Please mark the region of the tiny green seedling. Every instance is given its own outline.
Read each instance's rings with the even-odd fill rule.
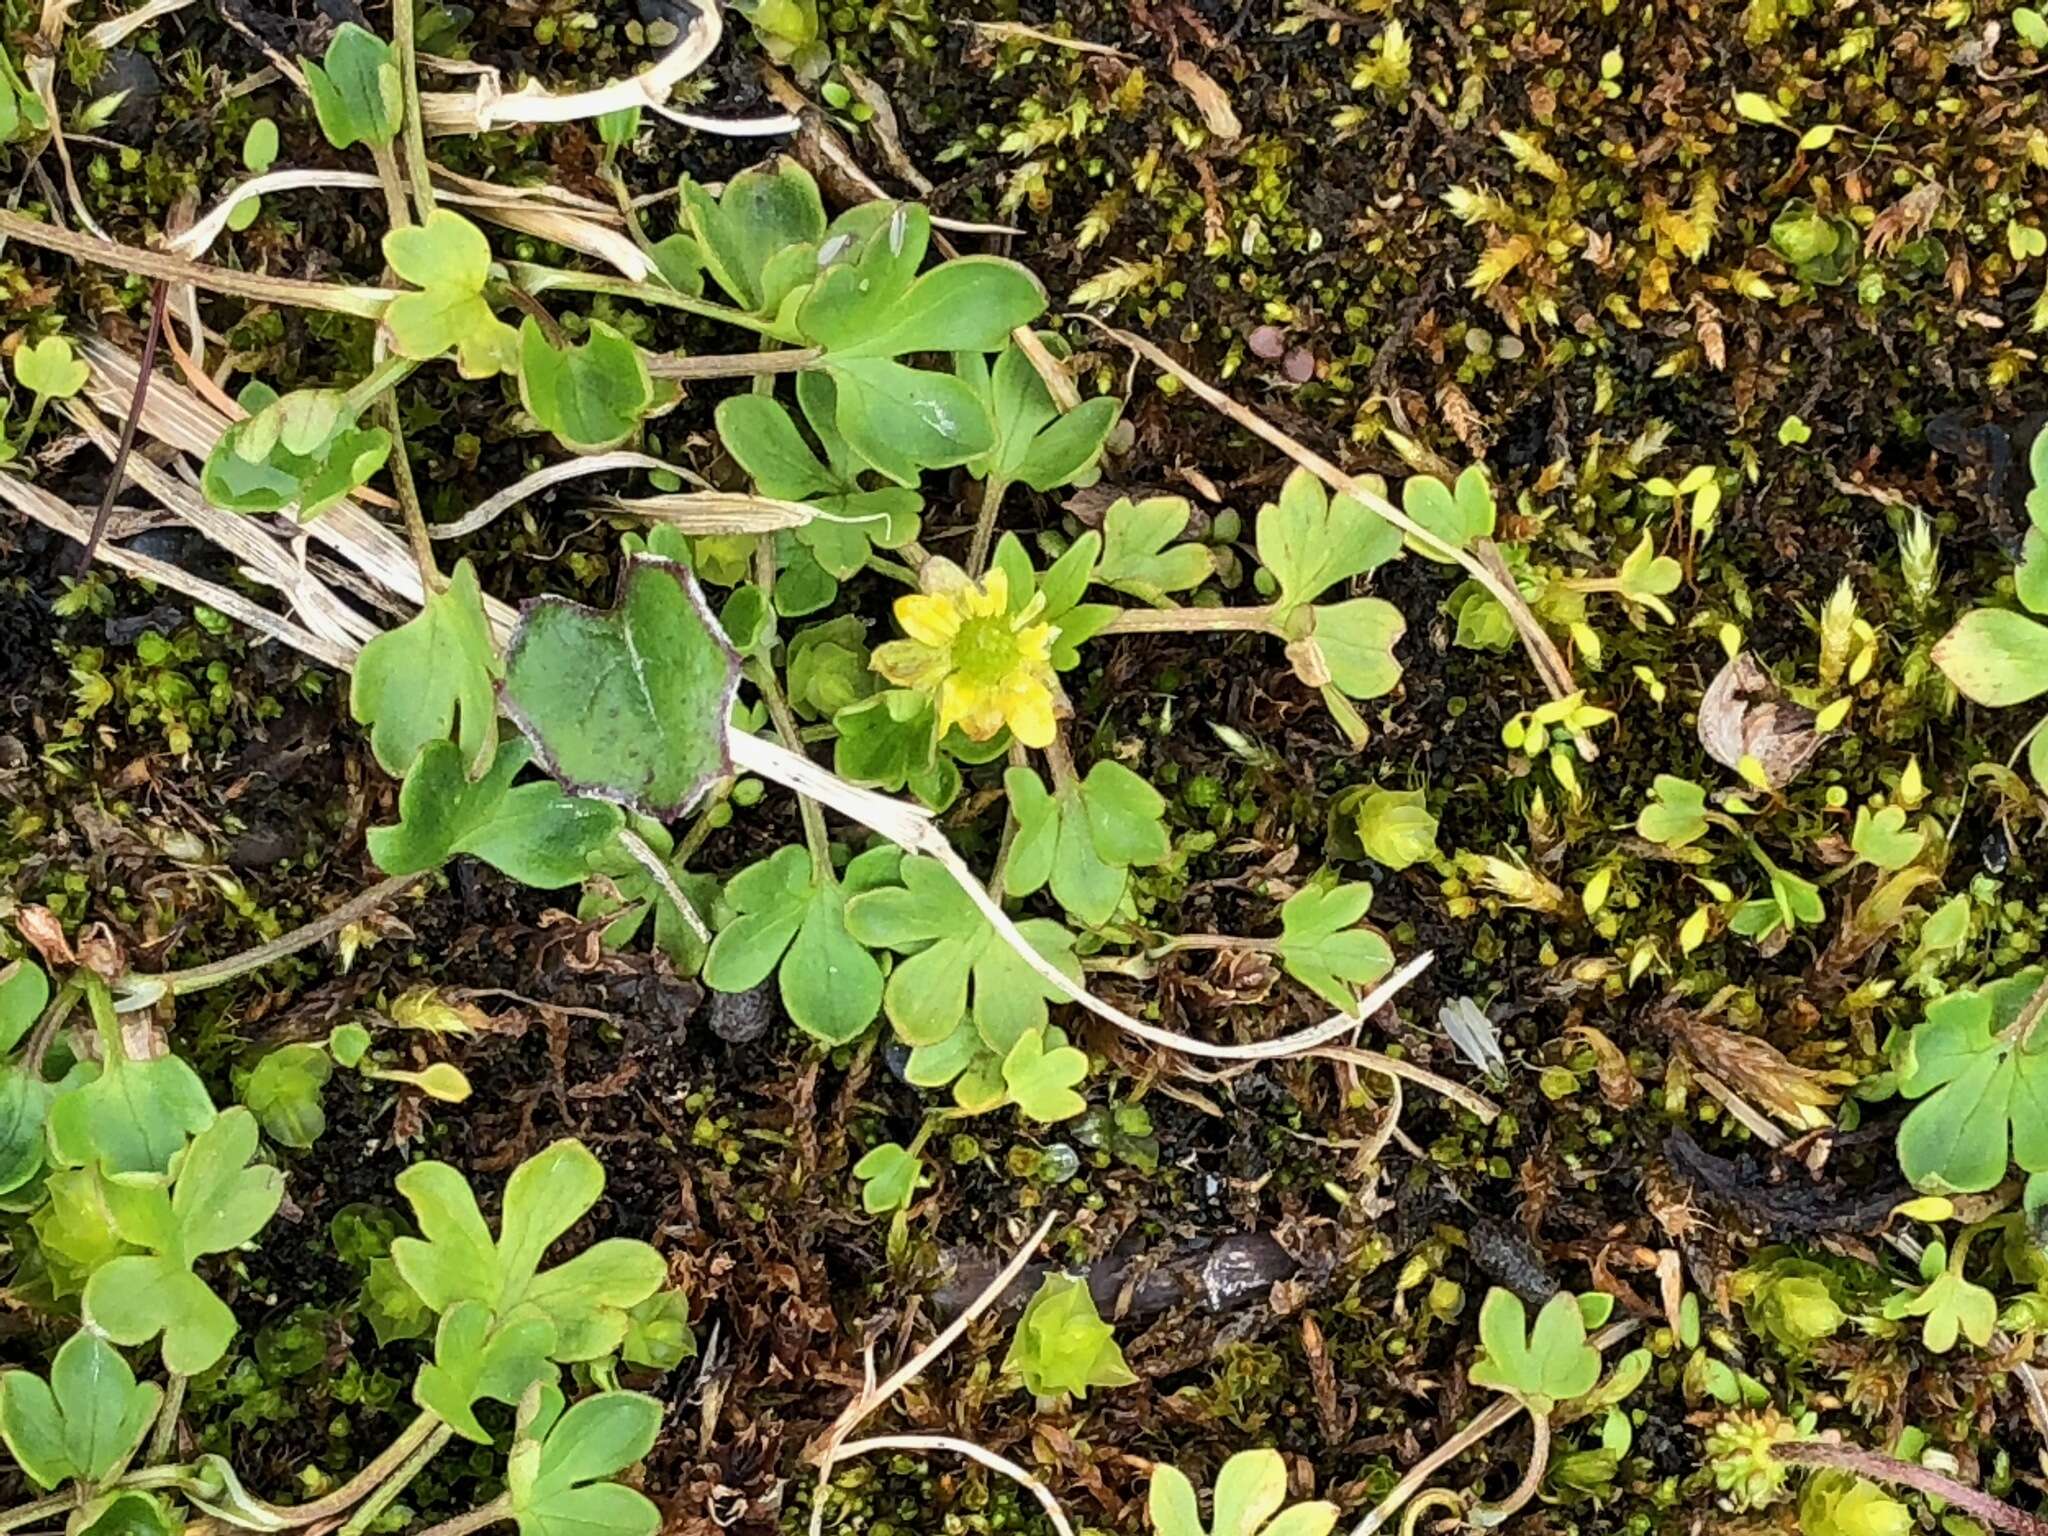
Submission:
[[[1002,1369],[1019,1373],[1028,1389],[1041,1399],[1062,1400],[1068,1397],[1085,1397],[1089,1389],[1130,1385],[1137,1380],[1127,1366],[1110,1325],[1102,1320],[1085,1279],[1068,1274],[1048,1274],[1020,1317]]]
[[[1339,1507],[1326,1501],[1308,1501],[1287,1505],[1288,1475],[1285,1460],[1277,1450],[1259,1449],[1237,1453],[1225,1461],[1216,1478],[1210,1522],[1204,1524],[1195,1488],[1185,1474],[1163,1461],[1154,1467],[1148,1491],[1147,1512],[1155,1536],[1328,1536],[1338,1519]]]
[[[1393,968],[1392,950],[1380,934],[1361,925],[1371,905],[1374,889],[1366,883],[1348,883],[1326,889],[1311,885],[1288,899],[1281,907],[1282,931],[1273,947],[1285,970],[1342,1013],[1355,1014],[1362,1004],[1357,989],[1369,987]]]
[[[1884,1315],[1891,1319],[1920,1318],[1922,1344],[1936,1354],[1948,1353],[1962,1336],[1981,1349],[1989,1345],[1998,1323],[1998,1301],[1991,1291],[1967,1279],[1963,1271],[1974,1229],[1959,1237],[1952,1255],[1943,1241],[1931,1241],[1922,1251],[1919,1268],[1922,1285],[1895,1293],[1885,1304]]]
[[[301,60],[318,123],[331,146],[344,150],[360,142],[388,149],[402,125],[403,91],[401,76],[389,44],[353,22],[344,22],[336,31],[322,61]]]

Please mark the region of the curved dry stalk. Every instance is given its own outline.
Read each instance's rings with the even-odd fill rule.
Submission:
[[[496,191],[438,191],[437,200],[470,209],[483,221],[558,243],[605,262],[633,281],[646,281],[653,271],[645,255],[620,232],[581,212],[517,196],[514,189]],[[285,169],[252,177],[231,189],[188,229],[165,243],[166,251],[196,260],[222,236],[236,208],[252,200],[295,190],[344,188],[374,190],[385,184],[379,175],[354,171]]]
[[[983,1312],[995,1303],[1023,1270],[1056,1223],[1060,1213],[1049,1211],[1029,1238],[966,1309],[902,1366],[877,1387],[872,1378],[872,1351],[868,1358],[868,1378],[861,1391],[805,1453],[818,1467],[818,1478],[810,1515],[809,1536],[820,1536],[830,1475],[851,1432],[943,1354]]]
[[[428,133],[479,135],[504,126],[586,120],[637,107],[665,106],[675,87],[701,67],[722,40],[723,26],[717,3],[697,4],[691,24],[671,50],[637,75],[593,89],[558,93],[534,86],[505,94],[493,71],[471,92],[419,92],[419,120]]]
[[[1241,1045],[1220,1045],[1188,1037],[1135,1018],[1080,986],[1036,950],[954,848],[932,816],[922,808],[850,784],[825,768],[775,743],[744,732],[731,733],[730,746],[734,766],[806,795],[914,853],[929,857],[942,866],[1000,936],[1038,977],[1062,996],[1138,1039],[1191,1056],[1240,1061],[1272,1060],[1303,1054],[1357,1029],[1360,1020],[1385,1006],[1434,960],[1431,953],[1418,954],[1399,967],[1362,1000],[1356,1013],[1334,1015],[1320,1024],[1270,1041]]]
[[[537,470],[492,495],[460,518],[430,526],[429,533],[434,540],[446,540],[469,536],[481,530],[520,502],[552,486],[581,477],[620,470],[641,469],[687,475],[689,471],[666,460],[632,450],[617,450],[560,461]]]
[[[1508,1424],[1524,1408],[1518,1399],[1503,1397],[1484,1410],[1462,1429],[1416,1464],[1374,1508],[1353,1527],[1350,1536],[1372,1536],[1387,1525],[1409,1500],[1419,1494],[1442,1466],[1446,1465],[1472,1446]]]
[[[1403,1079],[1429,1089],[1469,1110],[1484,1123],[1491,1124],[1500,1114],[1499,1106],[1483,1095],[1457,1082],[1412,1063],[1371,1049],[1348,1045],[1324,1045],[1303,1053],[1311,1056],[1341,1061],[1399,1080]]]
[[[1449,1439],[1416,1464],[1378,1504],[1351,1529],[1350,1536],[1372,1536],[1386,1526],[1410,1500],[1418,1496],[1438,1470],[1478,1443],[1510,1424],[1527,1407],[1519,1398],[1503,1394]],[[1642,1327],[1639,1319],[1629,1318],[1610,1324],[1593,1335],[1589,1342],[1602,1353]],[[1548,1440],[1547,1425],[1539,1440],[1547,1464]],[[1540,1483],[1541,1469],[1538,1465],[1537,1476]],[[1532,1465],[1539,1460],[1532,1454]]]
[[[2025,1512],[1993,1495],[1933,1469],[1884,1454],[1844,1444],[1813,1441],[1794,1441],[1772,1444],[1770,1454],[1775,1460],[1808,1466],[1844,1470],[1874,1481],[1905,1487],[1945,1500],[1987,1526],[2019,1536],[2048,1536],[2048,1519]]]
[[[1074,1529],[1049,1489],[1017,1463],[963,1438],[940,1434],[906,1434],[872,1437],[839,1445],[834,1460],[842,1460],[875,1451],[896,1450],[920,1451],[945,1450],[962,1455],[1009,1477],[1029,1492],[1038,1502],[1059,1536],[1075,1536]]]

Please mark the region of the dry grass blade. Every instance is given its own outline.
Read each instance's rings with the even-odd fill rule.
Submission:
[[[651,66],[630,78],[588,90],[555,93],[536,86],[505,94],[494,74],[485,76],[473,92],[420,92],[421,121],[428,133],[477,135],[508,126],[588,120],[635,107],[665,106],[675,87],[701,67],[722,40],[723,25],[718,4],[700,3],[689,26],[674,46]]]
[[[1311,1056],[1345,1062],[1399,1080],[1403,1079],[1429,1089],[1467,1109],[1485,1123],[1491,1124],[1500,1114],[1499,1107],[1488,1098],[1452,1080],[1411,1063],[1367,1048],[1345,1045],[1324,1045],[1305,1053]]]
[[[603,497],[600,504],[613,511],[662,522],[690,534],[746,534],[782,531],[816,521],[853,524],[886,522],[882,517],[841,517],[825,514],[812,505],[745,493],[704,491],[631,497]]]
[[[481,530],[520,502],[552,486],[583,477],[622,470],[662,471],[684,477],[690,472],[658,457],[629,450],[618,450],[566,459],[539,469],[494,494],[455,521],[430,526],[430,536],[439,541],[469,536]]]
[[[377,320],[397,291],[359,285],[342,285],[247,273],[188,260],[171,254],[127,246],[58,228],[8,210],[0,210],[0,239],[18,239],[25,244],[126,273],[305,308]]]
[[[158,584],[205,605],[328,666],[343,670],[352,664],[358,647],[336,643],[254,602],[239,593],[188,573],[182,567],[128,550],[119,544],[102,542],[96,559],[131,575]],[[83,546],[91,527],[91,516],[19,477],[0,475],[0,499],[28,518]]]
[[[646,256],[614,227],[619,219],[614,209],[609,225],[598,216],[520,196],[515,189],[496,189],[489,183],[469,183],[471,190],[439,193],[441,201],[470,209],[486,222],[555,242],[609,264],[632,282],[646,281],[652,270]],[[377,189],[381,180],[371,173],[327,170],[279,170],[251,178],[232,189],[187,231],[165,243],[172,254],[196,260],[225,232],[236,207],[250,200],[308,188],[329,192],[338,188]]]

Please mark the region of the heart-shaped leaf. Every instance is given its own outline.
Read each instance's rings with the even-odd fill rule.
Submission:
[[[1403,484],[1402,505],[1409,517],[1450,548],[1463,550],[1479,539],[1494,535],[1497,514],[1485,470],[1476,464],[1463,470],[1452,488],[1433,475],[1410,476]],[[1452,557],[1410,535],[1407,545],[1421,555],[1441,563],[1452,563]]]
[[[163,1390],[154,1384],[138,1384],[125,1359],[104,1338],[88,1329],[80,1329],[68,1338],[53,1358],[48,1381],[24,1369],[0,1373],[0,1436],[22,1470],[39,1487],[50,1489],[68,1481],[98,1484],[129,1459],[157,1413]]]
[[[1169,594],[1198,586],[1214,572],[1214,554],[1204,546],[1188,543],[1174,544],[1190,519],[1190,507],[1183,497],[1157,497],[1135,502],[1123,498],[1105,510],[1101,531],[1101,548],[1091,579],[1152,604],[1163,604]]]
[[[446,589],[430,596],[419,614],[404,625],[373,638],[362,650],[351,679],[350,710],[355,721],[371,726],[371,746],[380,766],[395,778],[407,775],[423,747],[454,735],[464,775],[479,779],[492,762],[498,736],[498,713],[492,683],[501,672],[474,567],[465,559],[457,564]]]
[[[1369,986],[1392,968],[1393,957],[1384,937],[1359,925],[1369,909],[1373,894],[1371,885],[1354,883],[1323,890],[1311,885],[1288,899],[1281,908],[1282,933],[1274,948],[1286,970],[1342,1012],[1354,1012],[1360,1003],[1352,988]]]
[[[472,222],[445,208],[437,208],[423,224],[391,229],[383,237],[383,252],[394,271],[421,291],[403,293],[388,304],[382,322],[394,352],[405,358],[428,361],[454,350],[461,376],[477,380],[519,368],[519,334],[495,316],[483,294],[492,265],[488,240]]]
[[[219,1114],[183,1151],[170,1178],[139,1176],[107,1180],[104,1195],[119,1237],[145,1252],[112,1258],[93,1271],[81,1303],[86,1320],[117,1344],[141,1344],[162,1333],[162,1359],[167,1370],[190,1375],[211,1367],[224,1354],[237,1328],[233,1312],[193,1270],[199,1258],[240,1247],[265,1226],[283,1199],[283,1176],[277,1168],[250,1165],[258,1144],[258,1123],[247,1109],[237,1105]]]
[[[922,1169],[921,1160],[898,1143],[890,1142],[873,1147],[854,1166],[853,1175],[862,1182],[862,1204],[865,1211],[874,1215],[909,1209]]]
[[[626,806],[661,820],[686,813],[713,781],[731,771],[725,732],[739,677],[739,658],[726,641],[687,567],[644,554],[629,561],[616,605],[605,613],[550,596],[528,604],[509,645],[502,694],[507,710],[534,744],[546,769],[576,793]]]
[[[814,1037],[836,1046],[858,1038],[876,1018],[882,1004],[883,976],[874,956],[847,932],[845,914],[848,897],[893,881],[901,853],[891,845],[872,849],[850,862],[843,881],[813,869],[808,852],[792,845],[741,871],[727,885],[725,898],[736,914],[713,940],[702,973],[707,984],[721,991],[742,992],[777,973],[781,999],[793,1022]]]
[[[33,344],[22,346],[14,355],[15,378],[20,385],[35,395],[47,399],[68,399],[77,395],[89,378],[88,364],[76,357],[68,340],[60,335],[50,335]]]
[[[399,797],[399,823],[370,829],[366,837],[371,856],[388,875],[408,874],[434,868],[460,853],[478,857],[524,885],[549,890],[579,883],[624,825],[624,813],[614,804],[570,796],[551,778],[514,786],[513,781],[532,756],[527,742],[510,742],[499,750],[484,778],[472,784],[463,775],[460,751],[452,741],[436,740],[424,747],[406,775]]]
[[[321,62],[301,60],[307,86],[323,134],[336,149],[346,149],[359,142],[388,147],[398,133],[402,121],[403,101],[401,76],[390,45],[354,22],[344,22],[336,31]]]
[[[530,414],[566,447],[576,452],[593,452],[613,447],[631,437],[656,399],[653,382],[639,347],[603,320],[590,320],[588,338],[582,345],[552,346],[537,323],[529,316],[521,326],[519,382],[522,401]]]
[[[507,1496],[520,1536],[651,1536],[660,1526],[659,1510],[643,1493],[606,1480],[645,1457],[659,1432],[662,1416],[661,1403],[641,1393],[602,1392],[571,1406],[537,1441],[529,1439],[516,1444],[507,1469]]]
[[[1280,585],[1277,606],[1284,611],[1311,601],[1329,588],[1375,568],[1401,553],[1401,532],[1354,497],[1342,494],[1332,500],[1319,480],[1309,470],[1297,468],[1283,484],[1278,500],[1261,508],[1255,529],[1259,558]]]

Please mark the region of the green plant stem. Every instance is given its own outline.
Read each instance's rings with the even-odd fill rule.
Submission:
[[[747,675],[759,690],[778,735],[786,747],[800,755],[803,751],[802,735],[769,662],[748,662]],[[806,843],[813,865],[814,879],[834,879],[829,837],[821,806],[811,797],[799,794],[797,800]]]
[[[1225,934],[1196,933],[1175,936],[1145,951],[1146,958],[1157,959],[1176,952],[1210,950],[1239,950],[1261,953],[1277,952],[1281,941],[1277,938],[1259,938]]]
[[[49,1048],[83,992],[83,983],[75,973],[62,984],[56,997],[37,1024],[25,1047],[20,1065],[32,1079],[39,1079],[43,1062]]]
[[[417,1536],[462,1536],[511,1517],[512,1506],[509,1495],[500,1495],[497,1499],[464,1514],[429,1527]]]
[[[147,1461],[153,1465],[168,1460],[174,1446],[178,1419],[184,1401],[188,1380],[187,1376],[178,1372],[169,1372],[167,1378],[164,1393],[147,1452]]]
[[[866,567],[876,572],[915,590],[921,586],[917,574],[907,566],[871,551],[866,559]]]
[[[1004,820],[988,888],[991,899],[999,905],[1004,901],[1008,864],[1019,827],[1014,808],[1006,795]],[[1007,759],[1010,767],[1028,767],[1028,750],[1013,738],[1007,748]]]
[[[1009,483],[993,472],[983,485],[981,500],[965,571],[970,577],[978,579],[987,566],[994,539],[995,529],[1001,505]]]
[[[387,211],[387,220],[392,229],[411,227],[413,219],[397,157],[390,144],[371,141],[369,145]]]
[[[1277,625],[1277,606],[1269,605],[1252,607],[1173,607],[1157,610],[1123,609],[1097,633],[1102,634],[1223,632],[1228,631],[1269,633],[1283,639],[1287,638]]]
[[[2018,1536],[2048,1536],[2048,1519],[2027,1513],[1982,1490],[1971,1487],[1934,1469],[1858,1447],[1815,1441],[1793,1441],[1771,1444],[1768,1454],[1776,1460],[1806,1466],[1844,1470],[1874,1481],[1905,1487],[1946,1501],[1985,1525]]]
[[[431,164],[427,156],[418,85],[415,13],[414,0],[393,0],[392,13],[393,45],[403,93],[403,136],[413,199],[423,221],[431,217],[436,205],[431,183]]]
[[[2003,1034],[2003,1038],[2016,1042],[2023,1047],[2030,1041],[2034,1033],[2048,1016],[2048,974],[2044,974],[2043,980],[2020,1010],[2013,1023]]]
[[[645,359],[651,376],[679,380],[746,377],[760,379],[802,371],[818,362],[824,353],[818,348],[781,348],[749,354],[719,354],[696,356],[677,353],[650,355]]]
[[[345,391],[345,403],[351,412],[359,414],[370,407],[378,397],[395,387],[423,365],[415,360],[397,357],[387,357],[379,360],[369,373]]]
[[[1053,734],[1044,751],[1053,781],[1053,788],[1055,793],[1078,784],[1079,777],[1065,738],[1065,731],[1056,721]]]
[[[763,335],[773,335],[770,324],[743,311],[708,300],[697,299],[668,290],[604,274],[572,272],[533,263],[503,262],[507,275],[529,293],[537,295],[551,291],[562,291],[601,294],[674,308]]]
[[[392,440],[389,464],[408,538],[421,581],[423,602],[436,597],[446,586],[435,559],[432,540],[412,474],[404,440],[402,420],[394,392],[386,391],[378,400],[379,415]]]
[[[438,1423],[428,1436],[398,1468],[361,1502],[340,1529],[340,1536],[359,1536],[419,1474],[449,1442],[453,1432],[446,1423]]]
[[[381,1486],[410,1460],[418,1449],[439,1431],[445,1434],[446,1428],[436,1415],[422,1411],[389,1446],[346,1483],[314,1502],[299,1505],[275,1507],[273,1512],[298,1525],[310,1525],[331,1519],[350,1509]]]
[[[47,1497],[0,1512],[0,1533],[32,1525],[44,1519],[66,1515],[78,1507],[75,1496],[67,1493]]]
[[[700,943],[708,946],[712,940],[711,932],[662,859],[638,833],[627,827],[617,833],[620,844],[638,862],[677,909],[678,913]]]
[[[418,873],[390,877],[319,918],[269,942],[225,959],[184,970],[156,973],[131,973],[122,979],[124,984],[148,988],[152,998],[168,995],[185,995],[217,986],[303,950],[387,905],[392,899],[424,877]]]
[[[55,227],[0,208],[0,239],[10,239],[126,273],[289,307],[315,309],[377,321],[396,292],[368,286],[334,284],[259,275],[102,240]]]

